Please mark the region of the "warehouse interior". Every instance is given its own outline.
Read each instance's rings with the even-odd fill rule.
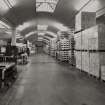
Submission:
[[[105,103],[105,0],[0,0],[0,105],[104,105]]]

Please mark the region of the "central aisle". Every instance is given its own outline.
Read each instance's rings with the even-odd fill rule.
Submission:
[[[0,105],[104,105],[105,103],[105,85],[91,78],[92,79],[90,79],[84,75],[86,74],[80,74],[79,71],[76,70],[66,64],[61,64],[57,63],[54,59],[46,55],[42,54],[43,55],[39,54],[41,55],[36,55],[32,57],[31,56],[31,60],[29,64],[25,66],[21,66],[17,68],[19,68],[19,76],[15,84],[11,87],[3,98],[0,102],[2,102]]]

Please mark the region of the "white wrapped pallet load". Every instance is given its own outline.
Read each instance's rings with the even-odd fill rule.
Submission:
[[[100,66],[101,72],[100,70],[101,75],[101,79],[104,80],[105,80],[105,52],[100,52],[100,64],[101,68]]]
[[[99,39],[98,34],[99,36],[98,31],[98,26],[95,26],[87,30],[89,33],[88,35],[87,33],[88,39],[88,46],[89,50],[98,50],[98,41],[99,41],[98,37]]]
[[[81,60],[82,56],[82,52],[79,51],[75,51],[76,63],[76,68],[80,69],[81,71],[82,67],[82,58]]]
[[[85,30],[79,33],[75,34],[74,38],[75,40],[75,49],[84,50],[83,52],[82,50],[82,56],[81,58],[81,53],[80,51],[76,51],[75,55],[76,57],[76,67],[85,71],[86,72],[90,72],[88,73],[99,78],[101,75],[101,79],[105,80],[105,26],[104,24],[100,24],[98,25],[97,25],[91,28]],[[78,38],[77,36],[78,34]],[[82,64],[82,68],[81,66]],[[81,37],[83,38],[80,38]]]
[[[91,27],[95,25],[96,25],[96,13],[94,12],[86,12],[82,11],[81,13],[81,11],[76,15],[75,20],[75,31],[80,31],[82,29],[86,29]]]
[[[79,50],[77,49],[81,50],[82,48],[81,44],[82,46],[81,41],[81,32],[78,32],[80,33],[76,33],[74,36],[75,44],[75,49],[76,49]]]
[[[102,65],[101,68],[101,79],[105,81],[105,65]]]
[[[89,38],[88,41],[88,49],[91,50],[98,50],[98,38],[94,37],[93,38]]]
[[[81,59],[82,65],[81,70],[84,71],[86,70],[84,70],[85,68],[85,59],[84,54],[86,53],[82,52],[82,56]]]
[[[90,53],[90,57],[89,64],[90,67],[89,72],[90,74],[99,78],[100,74],[100,62],[99,53]]]
[[[89,73],[89,52],[82,52],[82,70],[85,72]]]
[[[100,24],[99,26],[98,24],[98,36],[99,34],[98,38],[100,38],[98,40],[99,44],[98,48],[99,46],[99,50],[105,50],[105,25],[104,24]]]
[[[89,36],[88,30],[86,30],[82,32],[82,37],[81,35],[82,39],[82,49],[84,50],[88,50],[88,34]]]
[[[81,32],[82,42],[82,49],[85,50],[98,50],[98,30],[97,32],[98,28],[97,29],[95,25],[94,27],[87,29]]]
[[[72,55],[71,50],[69,51],[68,52],[69,64],[72,64]]]
[[[77,31],[81,30],[81,22],[82,24],[81,16],[81,12],[80,12],[76,15],[75,20],[75,31]]]
[[[105,52],[99,52],[100,59],[100,63],[101,65],[105,65]]]
[[[105,56],[105,26],[104,24],[100,24],[98,25],[97,25],[84,31],[83,33],[86,32],[84,33],[88,33],[87,34],[83,35],[85,38],[85,35],[86,35],[86,40],[87,39],[86,43],[88,41],[88,49],[92,51],[94,52],[92,52],[90,52],[90,59],[89,57],[90,61],[89,59],[90,63],[88,64],[90,64],[89,73],[97,77],[100,77],[100,73],[100,71],[103,79],[104,77],[104,68],[103,70],[105,63],[105,58],[104,60]],[[83,44],[85,44],[84,42]],[[95,52],[93,51],[97,51]]]
[[[83,44],[85,47],[83,48],[86,48],[90,50],[105,50],[105,25],[104,24],[101,24],[97,25],[82,32],[83,36],[82,34],[83,40]]]

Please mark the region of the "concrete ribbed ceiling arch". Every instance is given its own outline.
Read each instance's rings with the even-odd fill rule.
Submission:
[[[49,19],[51,21],[56,21],[56,23],[60,23],[65,26],[70,27],[74,27],[75,22],[75,18],[74,17],[79,10],[85,5],[85,8],[82,10],[96,12],[100,10],[105,7],[105,0],[54,0],[57,1],[57,2],[55,6],[52,4],[48,2],[51,1],[55,1],[53,0],[20,0],[0,0],[0,18],[3,18],[10,22],[14,27],[19,27],[17,26],[22,25],[26,22],[33,20],[35,20],[38,25],[40,21],[38,21],[38,19],[43,20],[43,18],[47,20]],[[25,29],[26,30],[27,28],[27,35],[28,31],[31,31],[35,29],[36,28],[32,26],[32,24],[30,24],[30,26]],[[48,26],[48,30],[54,31],[58,31],[57,30],[56,26],[55,28],[50,26],[49,28]],[[3,1],[9,1],[10,5],[7,7],[5,6],[9,3],[3,4],[2,5]],[[45,8],[43,9],[43,6],[45,6],[50,10],[52,11],[52,12],[46,11]],[[54,9],[53,11],[50,9],[52,8]],[[23,34],[26,31],[22,31]],[[40,2],[39,3],[39,4],[36,3]],[[42,7],[42,10],[39,9],[41,9]],[[42,22],[43,24],[43,21]]]
[[[58,0],[58,2],[53,13],[46,12],[40,11],[36,11],[36,1],[47,1],[45,0],[8,0],[9,1],[14,1],[14,2],[10,4],[13,4],[11,9],[11,7],[7,10],[1,11],[0,9],[0,15],[5,18],[9,21],[14,25],[17,26],[24,23],[25,21],[29,21],[29,20],[41,17],[52,18],[58,21],[59,21],[64,24],[70,26],[74,26],[74,21],[73,17],[78,10],[89,1],[94,1],[97,3],[95,4],[96,3],[92,3],[96,5],[94,6],[90,6],[92,7],[88,9],[88,8],[85,10],[91,10],[96,11],[105,6],[105,0]],[[0,4],[1,2],[2,0],[0,0]],[[91,5],[90,3],[88,7]],[[8,1],[6,0],[4,0],[4,1]]]

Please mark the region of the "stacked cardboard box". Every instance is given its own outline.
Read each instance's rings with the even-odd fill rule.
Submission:
[[[76,31],[80,31],[82,29],[86,29],[91,27],[95,25],[96,25],[96,13],[94,12],[85,12],[81,11],[83,12],[80,11],[76,16],[75,21],[76,25],[75,23],[75,29]]]
[[[90,31],[86,30],[81,32],[81,36],[82,42],[80,43],[82,43],[81,47],[82,45],[82,50],[88,50],[88,38],[89,32]]]
[[[82,68],[82,51],[81,53],[82,46],[82,38],[81,40],[82,36],[81,38],[81,32],[77,33],[74,35],[75,47],[75,51],[76,49],[75,53],[76,65],[77,68],[81,70]]]
[[[89,70],[90,68],[89,73],[92,74],[94,76],[99,77],[100,75],[100,59],[99,61],[100,57],[99,59],[99,53],[90,53],[89,63],[90,61],[89,65],[90,63],[89,68],[90,66]]]
[[[105,25],[102,24],[98,25],[97,25],[93,27],[83,31],[77,34],[81,34],[82,40],[81,44],[82,42],[82,49],[89,50],[105,50],[105,43],[104,38],[105,40],[105,34],[104,36],[105,32],[104,28],[105,30]]]
[[[59,52],[58,56],[59,54],[58,58],[59,57],[58,59],[62,61],[68,61],[69,59],[69,53],[70,45],[70,41],[68,39],[64,38],[65,39],[59,39],[61,40],[57,42],[57,48]]]
[[[73,38],[74,34],[74,29],[70,29],[67,31],[60,31],[56,34],[58,34],[57,50],[58,50],[57,53],[57,54],[59,58],[57,59],[60,59],[62,61],[66,60],[64,61],[71,61],[69,62],[74,61],[70,59],[74,57],[71,56],[74,56],[74,51],[73,53],[74,47],[74,36]]]
[[[81,50],[82,48],[82,38],[81,40],[82,36],[81,38],[81,32],[80,32],[76,34],[75,34],[74,38],[75,44],[75,49],[77,50]]]
[[[82,70],[88,73],[89,73],[89,63],[90,65],[89,60],[89,52],[82,52],[82,58],[81,56],[82,62]]]
[[[70,50],[69,53],[69,64],[73,66],[76,66],[76,60],[75,55],[75,51]]]
[[[61,40],[60,41],[60,50],[66,50],[70,49],[70,41],[67,39],[63,39]]]
[[[101,25],[98,25],[83,31],[79,33],[78,34],[78,35],[81,34],[83,35],[79,36],[83,38],[81,38],[80,39],[82,39],[81,41],[82,41],[80,47],[78,45],[80,42],[80,40],[75,35],[75,40],[77,44],[76,47],[76,49],[80,49],[81,47],[82,55],[79,51],[77,52],[76,50],[76,67],[80,69],[80,68],[84,71],[97,77],[100,77],[105,80],[105,68],[104,70],[105,66],[105,25],[103,24],[99,24]],[[79,62],[82,62],[80,65]],[[82,67],[79,66],[82,65]]]
[[[101,72],[100,70],[101,79],[104,80],[105,80],[105,68],[104,70],[105,66],[105,52],[100,52],[99,56],[100,58],[100,68]]]
[[[102,65],[101,68],[101,79],[105,81],[105,65]]]
[[[100,68],[102,67],[103,68],[105,64],[105,59],[104,61],[105,55],[105,26],[104,24],[100,24],[100,25],[95,26],[89,29],[88,30],[89,34],[87,34],[88,38],[88,46],[89,50],[95,51],[94,50],[97,52],[90,52],[90,59],[89,57],[90,61],[90,69],[89,73],[96,76],[97,77],[102,77],[103,79],[104,70]],[[101,75],[100,73],[101,71]]]
[[[76,64],[76,68],[80,69],[81,71],[82,67],[82,52],[78,51],[75,52]]]
[[[105,50],[105,25],[103,24],[101,24],[93,27],[89,30],[91,33],[91,35],[89,35],[90,40],[89,38],[90,43],[89,41],[90,45],[89,47],[92,49],[94,48],[95,49],[101,50]]]
[[[60,59],[59,57],[60,61],[68,61],[69,59],[69,51],[60,51],[59,54]]]
[[[72,56],[71,49],[68,53],[69,59],[69,64],[72,64]]]

